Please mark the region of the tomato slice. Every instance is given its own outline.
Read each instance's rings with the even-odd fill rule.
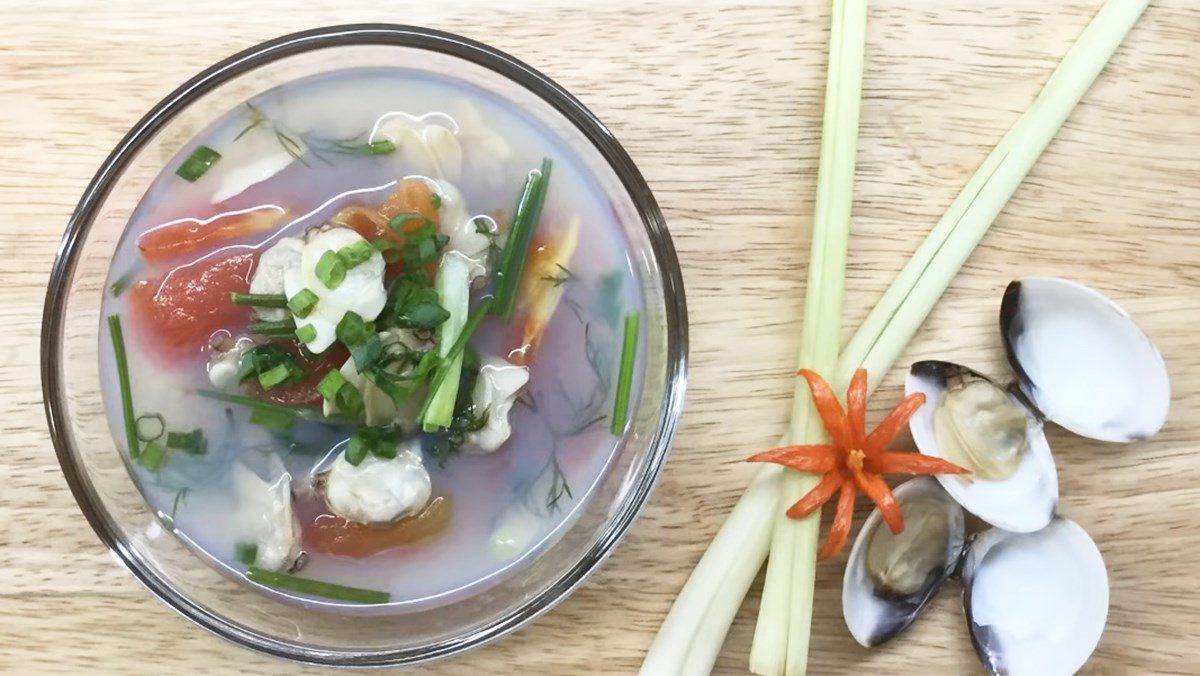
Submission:
[[[340,368],[349,357],[349,352],[342,344],[336,343],[324,353],[319,355],[312,355],[300,349],[296,342],[283,346],[292,353],[297,362],[308,374],[304,380],[288,386],[276,387],[265,390],[253,379],[246,381],[243,387],[247,395],[277,404],[290,407],[315,407],[322,405],[322,397],[317,390],[317,385],[330,371]]]
[[[353,558],[365,558],[384,551],[430,537],[442,531],[449,523],[452,516],[452,507],[449,498],[438,497],[433,499],[421,514],[381,527],[365,525],[326,513],[323,505],[298,505],[298,511],[319,512],[314,516],[302,517],[302,537],[305,547],[314,551]]]
[[[175,258],[204,249],[210,248],[222,242],[274,229],[286,214],[283,208],[272,204],[265,204],[245,209],[220,213],[207,219],[183,218],[150,228],[139,237],[138,246],[144,259],[151,263]]]
[[[143,343],[166,361],[177,362],[199,357],[206,351],[214,334],[223,330],[236,334],[247,324],[251,316],[250,308],[230,303],[230,292],[248,292],[250,275],[256,260],[257,253],[249,252],[216,257],[209,257],[175,268],[160,278],[140,281],[128,290],[127,312]]]
[[[390,220],[399,214],[414,213],[438,225],[439,221],[439,211],[434,205],[434,194],[425,181],[418,179],[401,179],[394,191],[379,207],[353,206],[342,209],[331,220],[336,223],[353,229],[369,241],[384,239],[400,245],[404,240],[403,236],[389,227]],[[420,227],[424,222],[420,219],[414,219],[405,223],[404,230],[409,231]],[[389,266],[389,271],[395,271],[402,267],[402,263],[395,263]]]

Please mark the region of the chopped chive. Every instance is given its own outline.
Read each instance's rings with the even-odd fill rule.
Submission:
[[[240,395],[214,390],[196,390],[195,392],[198,396],[244,406],[252,411],[262,411],[268,414],[272,413],[281,416],[316,418],[318,412],[312,409],[298,408],[292,408],[267,402],[244,395]]]
[[[347,346],[352,348],[361,344],[369,338],[373,330],[356,312],[348,311],[343,316],[335,329],[337,339]]]
[[[159,471],[165,463],[167,456],[167,449],[155,440],[146,444],[137,460],[147,471],[155,472]]]
[[[148,442],[155,441],[162,437],[166,431],[166,423],[165,418],[160,414],[155,413],[151,414],[144,414],[136,418],[135,423],[135,427],[138,439],[142,442]],[[146,421],[153,425],[158,425],[147,429]]]
[[[189,182],[194,182],[209,170],[214,163],[221,158],[221,154],[207,146],[201,145],[195,149],[183,163],[175,170],[178,176]]]
[[[283,294],[258,294],[231,292],[230,297],[232,303],[239,305],[273,308],[284,308],[288,307],[288,300]]]
[[[493,307],[493,312],[503,318],[506,322],[510,320],[515,307],[519,283],[531,243],[539,222],[551,173],[552,161],[545,157],[540,168],[530,171],[526,183],[515,210],[511,228],[504,246],[501,262],[495,273],[494,285],[496,302]]]
[[[110,295],[115,298],[120,296],[133,280],[135,273],[131,271],[121,276],[112,283],[109,288]]]
[[[634,366],[639,332],[639,313],[628,314],[625,320],[620,369],[618,377],[611,431],[613,435],[621,436],[625,431],[629,400],[632,383]]]
[[[384,139],[384,140],[375,141],[370,143],[366,146],[368,154],[375,155],[380,155],[392,153],[396,150],[396,146],[392,141]]]
[[[264,390],[272,388],[283,383],[293,375],[294,371],[289,364],[281,363],[259,374],[258,379],[260,385]]]
[[[206,453],[207,449],[207,441],[201,429],[197,428],[189,432],[168,432],[166,440],[166,445],[168,449],[180,451],[192,455],[202,455]]]
[[[286,306],[296,317],[303,318],[307,317],[317,305],[319,298],[315,293],[305,287],[290,298],[286,300]]]
[[[377,239],[372,242],[372,247],[381,254],[386,264],[390,265],[399,262],[402,258],[402,253],[398,246],[393,241],[385,239]]]
[[[296,329],[295,321],[291,319],[285,319],[287,320],[254,322],[247,327],[247,331],[252,334],[256,334],[271,337],[287,337],[292,335]]]
[[[351,269],[369,260],[374,251],[373,246],[365,240],[360,240],[351,245],[341,248],[337,253],[344,263],[347,270]]]
[[[388,224],[391,229],[398,233],[404,233],[405,225],[410,221],[426,221],[425,217],[418,213],[414,212],[407,212],[396,215],[390,219]]]
[[[335,403],[340,411],[356,416],[362,414],[364,410],[364,404],[361,393],[353,384],[347,381],[339,389],[335,396]]]
[[[119,315],[114,314],[108,316],[108,321],[119,383],[123,417],[126,433],[128,455],[133,459],[137,459],[140,453],[140,446],[134,413],[127,357]]]
[[[431,380],[427,396],[418,415],[418,420],[424,421],[442,385],[451,369],[450,367],[465,348],[471,336],[482,320],[492,307],[494,298],[488,296],[467,319],[458,337],[444,356],[437,360],[437,368]]]
[[[335,402],[340,389],[347,381],[341,372],[335,369],[328,372],[317,385],[317,391],[326,401]]]
[[[265,409],[252,409],[248,420],[252,424],[273,429],[285,430],[289,429],[293,426],[296,417],[295,413],[289,410],[285,412],[279,411],[273,411]]]
[[[250,566],[246,573],[246,577],[253,582],[273,588],[348,602],[368,604],[379,604],[389,602],[390,593],[379,591],[345,586],[303,578]]]
[[[443,201],[441,195],[437,193],[433,193],[431,199],[431,204],[434,209],[440,209],[442,205]]]
[[[257,559],[258,549],[257,544],[251,543],[240,542],[235,544],[235,555],[238,561],[247,566],[252,566]]]
[[[354,466],[359,466],[369,453],[370,453],[375,442],[360,433],[357,433],[350,438],[344,454],[347,462]]]
[[[328,289],[336,289],[344,279],[346,274],[346,265],[342,258],[334,251],[328,250],[322,254],[315,267],[314,274]]]
[[[377,457],[384,459],[395,459],[398,454],[398,447],[394,440],[385,439],[381,439],[374,444],[371,448],[371,453]]]
[[[317,335],[317,329],[311,324],[307,324],[297,328],[294,333],[296,339],[303,343],[309,343],[316,339]]]

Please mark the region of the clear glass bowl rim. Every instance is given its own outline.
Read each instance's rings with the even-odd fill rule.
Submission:
[[[235,644],[272,656],[313,665],[375,667],[415,664],[449,656],[491,642],[531,622],[566,598],[607,558],[623,538],[653,492],[669,451],[683,406],[688,346],[686,301],[680,267],[663,216],[645,180],[611,132],[576,98],[543,74],[502,51],[454,34],[415,26],[372,23],[323,27],[285,35],[243,50],[207,68],[170,93],[137,122],[110,153],[88,185],[69,220],[52,267],[43,314],[40,351],[43,398],[50,436],[67,483],[90,526],[123,566],[163,603],[196,625]],[[59,349],[71,282],[87,232],[111,188],[138,151],[175,115],[219,85],[258,67],[286,57],[318,49],[354,45],[395,46],[421,49],[457,57],[491,70],[536,94],[574,125],[608,162],[632,200],[648,233],[663,288],[667,344],[665,389],[658,422],[650,443],[646,468],[596,543],[581,560],[545,590],[511,612],[466,635],[419,648],[356,651],[313,647],[260,634],[192,602],[187,596],[146,570],[105,510],[90,480],[74,456],[64,397]]]

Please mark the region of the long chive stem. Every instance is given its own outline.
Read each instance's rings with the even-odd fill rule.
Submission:
[[[132,398],[131,385],[127,357],[119,315],[114,314],[108,316],[108,321],[118,376],[122,407],[122,411],[127,441],[127,451],[130,458],[136,460],[140,453],[140,448],[137,427]]]
[[[622,352],[611,427],[612,434],[619,436],[623,434],[625,430],[636,355],[639,332],[640,314],[635,312],[628,315],[625,320]]]
[[[493,311],[507,322],[511,319],[516,303],[516,298],[523,269],[544,204],[553,161],[545,157],[539,169],[530,172],[523,191],[514,212],[512,224],[505,243],[500,265],[496,272],[494,293],[496,300]]]
[[[389,593],[380,591],[346,586],[304,578],[250,566],[246,572],[246,577],[253,582],[273,588],[337,600],[363,604],[378,604],[387,603],[391,598]]]
[[[249,408],[266,412],[270,412],[281,415],[286,414],[294,416],[309,417],[316,415],[315,409],[301,408],[292,408],[264,401],[251,397],[213,390],[196,390],[196,394],[202,397],[239,405]]]
[[[288,308],[288,301],[286,296],[282,294],[260,294],[232,292],[230,295],[231,302],[238,305],[252,306],[270,308]]]
[[[247,327],[247,332],[253,334],[262,335],[268,337],[291,337],[297,329],[294,320],[290,319],[285,320],[254,322]]]
[[[429,413],[435,405],[444,408],[445,402],[449,400],[450,414],[452,418],[453,406],[457,399],[457,382],[453,390],[454,398],[442,393],[446,388],[445,383],[452,374],[456,377],[461,373],[461,356],[470,338],[484,317],[493,306],[494,298],[489,297],[484,299],[476,309],[467,319],[457,337],[446,353],[440,359],[440,363],[430,383],[429,394],[422,406],[418,419],[424,422],[428,418],[431,427],[446,427],[449,423],[441,423],[442,418],[436,418]],[[460,366],[456,370],[455,365]]]

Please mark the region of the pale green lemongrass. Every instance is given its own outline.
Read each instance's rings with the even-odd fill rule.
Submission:
[[[831,26],[821,149],[813,222],[813,237],[798,364],[831,379],[837,366],[845,269],[853,194],[866,24],[866,0],[834,0],[831,11]],[[750,656],[750,671],[770,675],[804,671],[810,632],[820,509],[801,520],[787,518],[782,509],[776,509],[763,595]],[[797,379],[791,424],[785,443],[796,444],[820,443],[826,439],[806,387]],[[818,477],[785,470],[778,481],[781,504],[790,504],[812,489]]]
[[[844,349],[838,364],[836,388],[843,390],[855,368],[868,368],[871,392],[888,371],[1014,190],[1011,184],[1014,169],[1022,178],[1038,154],[1046,146],[1148,4],[1148,0],[1108,0],[1056,69],[1037,99],[984,162],[939,223],[889,287],[875,309]],[[767,554],[769,536],[778,504],[776,481],[781,472],[772,466],[761,469],[715,536],[674,603],[643,664],[643,675],[709,674],[732,620]]]

